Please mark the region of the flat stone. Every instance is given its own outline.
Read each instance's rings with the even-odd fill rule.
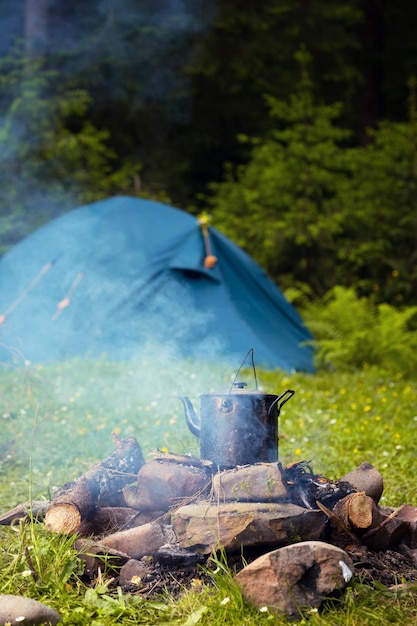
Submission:
[[[27,597],[7,594],[0,594],[0,624],[16,624],[20,623],[31,626],[40,625],[53,625],[57,624],[61,621],[61,617],[59,613],[53,609],[37,601]]]
[[[211,504],[206,501],[181,507],[172,514],[172,526],[180,546],[206,555],[221,546],[228,551],[236,551],[243,547],[280,547],[294,542],[319,539],[323,533],[327,518],[321,511],[308,509],[289,503],[229,503]]]
[[[288,498],[287,490],[285,485],[282,480],[282,476],[277,463],[259,463],[220,472],[213,476],[213,490],[216,500],[224,502],[232,501],[255,502],[265,502]]]
[[[236,575],[235,579],[247,600],[259,608],[266,606],[277,614],[285,616],[290,619],[301,618],[303,608],[318,608],[325,598],[334,593],[343,591],[352,576],[353,570],[353,564],[346,552],[332,545],[318,541],[309,541],[290,545],[263,555],[247,566]]]

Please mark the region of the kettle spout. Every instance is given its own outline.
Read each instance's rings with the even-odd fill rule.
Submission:
[[[177,397],[183,403],[186,422],[190,430],[196,437],[200,437],[200,421],[189,398],[187,397]]]

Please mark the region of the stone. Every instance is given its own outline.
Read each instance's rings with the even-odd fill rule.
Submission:
[[[327,518],[321,511],[308,509],[289,503],[225,503],[213,504],[201,502],[181,507],[172,513],[172,526],[180,546],[206,555],[222,546],[226,551],[237,551],[244,547],[265,548],[282,546],[301,540],[315,540],[320,538],[324,530]]]
[[[213,476],[213,492],[217,501],[223,502],[232,501],[255,502],[265,502],[288,498],[287,490],[285,485],[282,480],[282,476],[277,463],[259,463],[220,472]]]
[[[384,486],[383,482],[383,478],[379,471],[371,464],[367,462],[363,462],[359,467],[345,475],[339,480],[350,483],[354,487],[356,491],[360,492],[364,491],[366,495],[372,498],[377,505],[382,495]]]
[[[126,564],[121,567],[119,575],[119,585],[123,587],[141,588],[144,580],[151,572],[150,563],[135,559],[130,559]]]
[[[325,598],[337,592],[343,591],[352,576],[353,570],[353,563],[345,551],[332,545],[319,541],[307,541],[286,546],[263,555],[248,565],[234,577],[246,599],[257,607],[267,607],[277,614],[292,619],[302,618],[302,608],[318,608]]]
[[[62,621],[59,613],[53,609],[37,601],[27,597],[7,594],[0,594],[0,625],[21,623],[29,626],[42,625],[55,625]]]
[[[131,507],[141,511],[151,510],[166,511],[173,506],[177,506],[193,498],[200,497],[211,489],[211,477],[205,467],[198,467],[177,462],[154,459],[143,466],[138,473],[137,480],[137,495],[133,497],[131,489],[126,490],[125,497]]]

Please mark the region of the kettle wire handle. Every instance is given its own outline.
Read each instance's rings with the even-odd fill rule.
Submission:
[[[229,396],[236,382],[238,376],[250,353],[251,357],[252,367],[254,373],[255,387],[257,391],[258,389],[258,384],[257,377],[254,360],[254,348],[250,348],[246,354],[238,370],[237,371],[230,388],[229,392]]]

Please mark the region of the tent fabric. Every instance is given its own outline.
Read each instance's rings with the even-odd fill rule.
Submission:
[[[179,357],[208,361],[220,359],[235,363],[253,347],[257,365],[289,371],[314,371],[311,349],[303,344],[312,338],[299,315],[265,273],[246,253],[213,227],[209,227],[210,246],[218,262],[211,270],[204,267],[205,245],[200,225],[195,217],[179,209],[158,202],[130,197],[114,197],[75,209],[41,227],[9,251],[0,262],[0,362],[7,362],[16,357],[31,362],[52,362],[78,356],[98,356],[104,354],[113,359],[132,358],[164,349]]]

